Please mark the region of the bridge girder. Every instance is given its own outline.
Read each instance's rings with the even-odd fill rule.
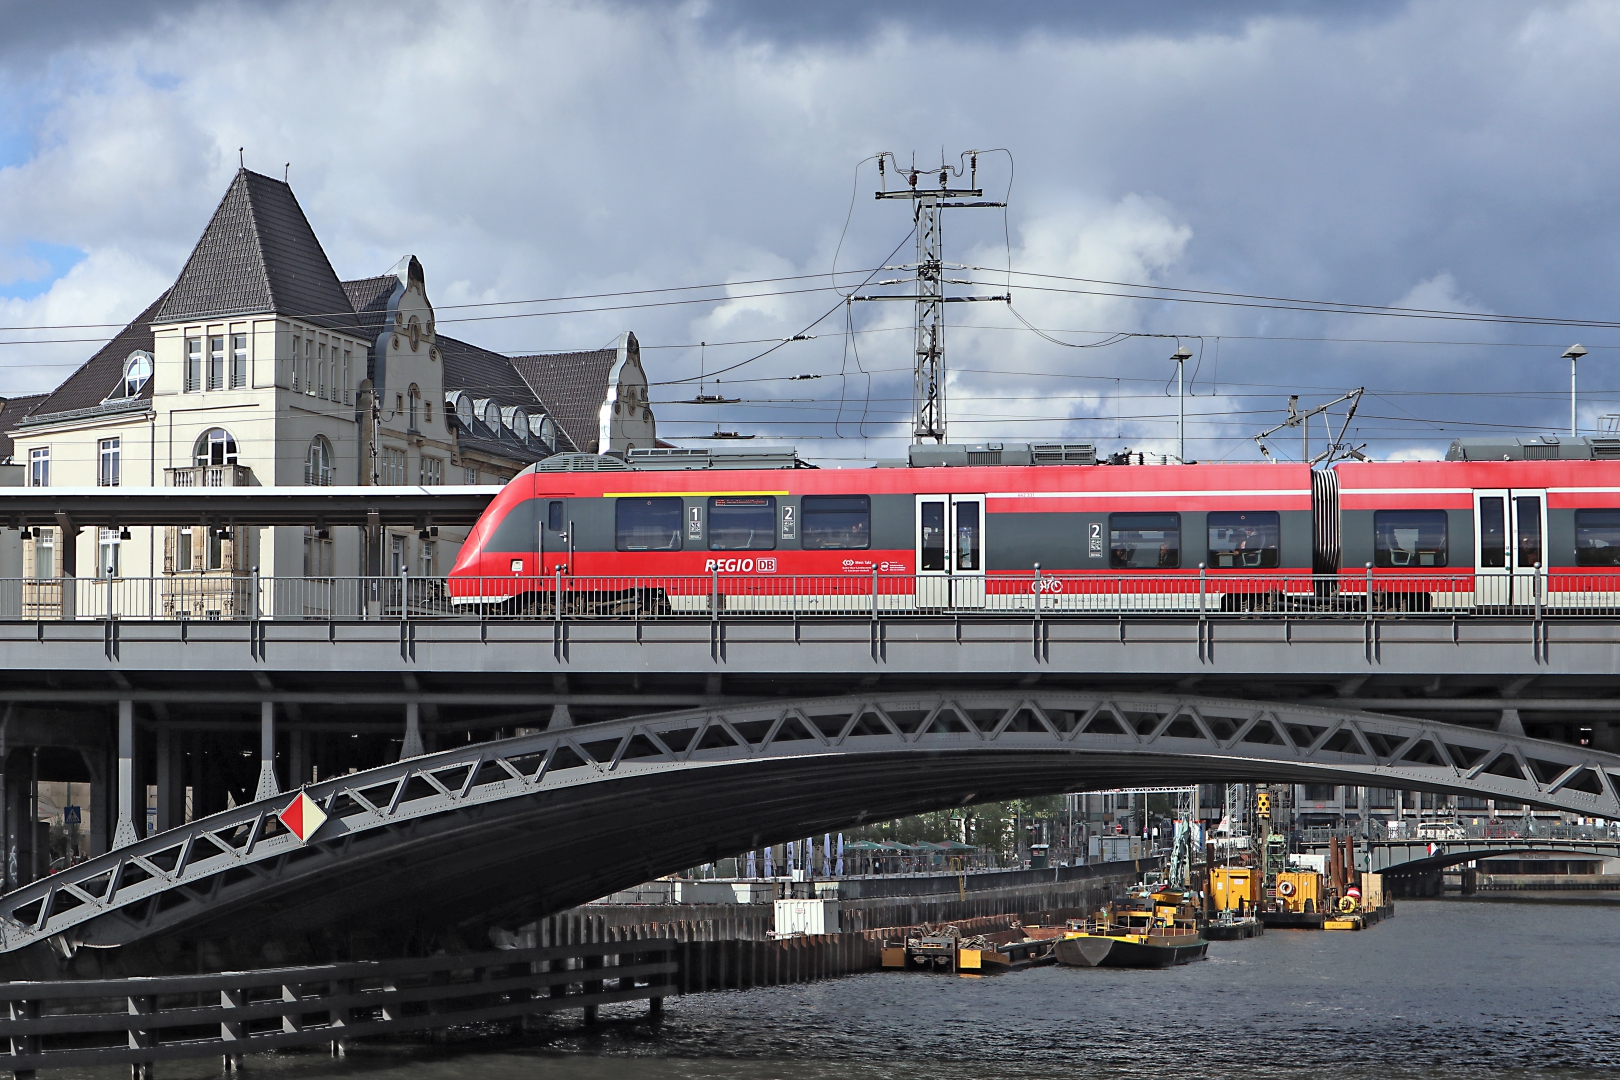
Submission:
[[[1236,781],[1327,782],[1475,795],[1620,819],[1620,757],[1576,746],[1354,710],[1175,695],[1031,690],[1014,693],[883,694],[699,708],[557,730],[453,749],[323,781],[305,788],[330,819],[304,844],[275,820],[289,795],[251,803],[139,841],[0,897],[0,953],[52,942],[65,954],[81,945],[113,946],[171,934],[246,937],[402,919],[462,924],[535,917],[698,862],[770,843],[924,810],[1004,798],[1138,784]]]

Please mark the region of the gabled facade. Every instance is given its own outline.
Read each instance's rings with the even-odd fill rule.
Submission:
[[[624,334],[609,363],[591,366],[545,357],[510,358],[439,334],[422,264],[408,255],[385,275],[340,281],[287,184],[239,170],[174,284],[52,393],[4,417],[14,459],[32,486],[448,485],[499,484],[551,452],[618,448],[653,437],[650,408],[631,415],[624,405],[645,402],[646,380],[633,334]],[[63,574],[213,579],[259,571],[264,575],[321,577],[372,574],[441,574],[450,566],[463,535],[328,529],[313,521],[308,528],[242,529],[239,536],[194,529],[125,528],[67,538],[48,528],[24,547],[24,575],[48,581]],[[555,418],[535,386],[550,378],[580,413],[593,396],[591,430]],[[222,610],[219,589],[197,588],[197,601],[174,601],[197,618]]]

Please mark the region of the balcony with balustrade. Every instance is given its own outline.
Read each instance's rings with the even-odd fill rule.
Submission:
[[[166,487],[181,488],[213,488],[254,486],[251,467],[239,464],[205,465],[169,468],[164,468],[164,482]]]

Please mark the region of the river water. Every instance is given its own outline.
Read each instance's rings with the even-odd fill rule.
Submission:
[[[543,1030],[519,1039],[468,1039],[447,1047],[400,1043],[357,1045],[343,1062],[309,1052],[250,1056],[246,1071],[287,1080],[594,1080],[763,1080],[999,1078],[1400,1077],[1614,1076],[1620,1064],[1620,898],[1400,901],[1397,917],[1361,933],[1275,931],[1252,941],[1212,943],[1208,960],[1168,971],[1047,968],[987,978],[881,972],[805,985],[669,999],[661,1025],[646,1023],[644,1005],[603,1010],[603,1022],[587,1031],[574,1013],[548,1020]],[[158,1065],[159,1080],[208,1076],[214,1066],[199,1062]],[[75,1073],[100,1080],[129,1073],[110,1069]]]

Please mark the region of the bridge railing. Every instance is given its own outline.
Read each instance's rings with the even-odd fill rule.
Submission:
[[[0,620],[133,619],[215,621],[274,619],[636,619],[770,616],[991,614],[1030,617],[1152,615],[1245,618],[1365,618],[1478,615],[1538,618],[1557,616],[1620,616],[1620,575],[1533,571],[1520,574],[1370,570],[1324,575],[1285,571],[1207,569],[1072,573],[913,574],[886,570],[883,563],[851,559],[841,574],[779,575],[771,558],[723,560],[727,570],[692,575],[398,576],[262,576],[254,574],[177,574],[148,577],[0,578]]]

